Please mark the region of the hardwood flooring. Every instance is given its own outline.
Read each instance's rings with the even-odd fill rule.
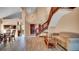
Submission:
[[[0,44],[0,51],[63,51],[63,49],[59,47],[55,48],[48,49],[45,44],[44,39],[39,37],[29,37],[28,39],[28,36],[25,40],[24,36],[20,36],[22,37],[18,37],[15,41],[7,42],[6,46],[4,46],[2,42],[2,44]]]

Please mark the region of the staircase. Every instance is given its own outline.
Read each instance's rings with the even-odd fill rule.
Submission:
[[[41,26],[37,29],[35,29],[40,31],[39,32],[35,34],[37,35],[41,34],[44,30],[48,29],[48,27],[52,17],[57,10],[60,8],[57,7],[51,7],[51,9],[49,13],[48,19],[44,24],[40,25]],[[39,30],[39,29],[40,29],[41,30]]]

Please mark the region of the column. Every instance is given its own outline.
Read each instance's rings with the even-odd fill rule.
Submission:
[[[28,21],[27,22],[28,18],[27,20],[27,15],[26,8],[24,7],[20,8],[22,9],[22,17],[23,23],[22,21],[24,29],[24,33],[25,37],[30,35],[30,25]]]

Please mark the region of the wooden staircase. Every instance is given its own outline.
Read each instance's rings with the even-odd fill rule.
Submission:
[[[51,7],[51,9],[49,13],[48,19],[44,24],[40,25],[41,26],[37,29],[35,29],[40,31],[39,32],[35,34],[38,35],[44,31],[44,30],[48,29],[48,27],[52,17],[54,14],[59,8],[57,7]],[[39,29],[40,29],[41,30],[39,30]]]

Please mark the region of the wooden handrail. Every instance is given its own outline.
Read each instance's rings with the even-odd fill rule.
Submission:
[[[41,31],[38,31],[40,32],[35,34],[38,35],[39,34],[48,28],[50,22],[52,17],[54,14],[59,8],[57,7],[51,7],[50,13],[49,14],[48,19],[45,23],[41,25]],[[38,27],[37,31],[39,29]]]

